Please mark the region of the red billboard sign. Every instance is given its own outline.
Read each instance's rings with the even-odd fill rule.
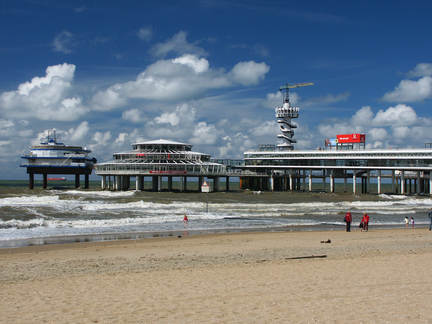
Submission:
[[[344,143],[365,143],[365,134],[345,134],[341,135],[336,135],[337,139],[337,143],[341,144]]]

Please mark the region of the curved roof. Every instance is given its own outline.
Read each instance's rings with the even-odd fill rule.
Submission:
[[[131,144],[134,145],[172,145],[179,145],[192,146],[189,144],[178,142],[162,139],[158,139],[160,140],[155,140],[143,142],[138,142]]]

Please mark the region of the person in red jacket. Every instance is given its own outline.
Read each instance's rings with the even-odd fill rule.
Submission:
[[[363,225],[362,232],[363,230],[368,231],[369,215],[366,213],[364,213],[361,221]]]
[[[352,220],[352,216],[350,212],[348,211],[345,216],[344,220],[346,223],[346,231],[349,232],[350,232],[350,229]]]

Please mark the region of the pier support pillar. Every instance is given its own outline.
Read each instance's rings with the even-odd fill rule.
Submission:
[[[289,174],[289,189],[291,192],[294,188],[293,187],[293,177],[291,171]]]
[[[429,177],[429,194],[432,195],[432,174],[430,174]]]
[[[400,192],[403,196],[405,193],[405,176],[404,171],[401,171],[401,176],[400,185],[401,187]]]
[[[43,175],[43,189],[46,189],[47,187],[47,175],[45,172]]]
[[[356,177],[355,170],[353,170],[353,181],[352,179],[353,185],[353,193],[355,196],[356,192]]]
[[[377,183],[377,193],[379,194],[383,193],[381,191],[381,170],[378,170]]]
[[[160,192],[161,192],[162,188],[163,178],[162,176],[157,176],[157,191]]]
[[[187,176],[184,176],[183,189],[183,191],[187,191]]]
[[[101,178],[101,189],[104,190],[106,189],[106,177],[104,174]]]
[[[333,170],[332,170],[329,177],[330,185],[330,192],[333,193],[334,193],[334,181]]]
[[[347,173],[345,169],[344,172],[344,192],[347,192]]]
[[[226,185],[226,191],[228,192],[230,189],[230,177],[228,176],[226,176],[226,183],[225,181]]]
[[[274,178],[272,175],[269,179],[270,184],[269,185],[270,191],[274,191]]]
[[[213,188],[214,186],[213,190],[216,192],[220,191],[219,190],[219,177],[215,177],[214,179],[214,183]]]
[[[308,178],[309,192],[313,191],[312,190],[312,170],[309,170],[309,178]]]
[[[75,188],[79,188],[80,186],[80,176],[79,174],[75,174]]]
[[[303,186],[303,191],[306,191],[306,171],[307,170],[303,169],[303,174],[302,178]]]
[[[326,190],[326,175],[325,171],[326,172],[324,168],[322,171],[322,175],[323,189],[324,193]]]
[[[395,191],[395,170],[392,170],[392,193],[395,193],[396,189]]]
[[[421,184],[420,171],[417,171],[416,188],[416,193],[417,195],[420,194],[421,191],[420,186]]]
[[[141,191],[143,190],[144,178],[143,176],[137,175],[135,180],[136,184],[136,191]]]
[[[29,173],[29,189],[34,189],[34,173]]]
[[[89,189],[89,174],[85,174],[85,189]]]
[[[115,189],[116,191],[120,191],[122,187],[121,184],[122,177],[120,176],[115,176]]]
[[[203,176],[199,176],[198,179],[198,191],[201,192],[201,187],[203,184],[204,178]]]
[[[368,169],[367,174],[366,180],[365,193],[367,194],[369,192],[370,184],[370,172]]]
[[[173,188],[172,183],[172,178],[173,178],[172,176],[168,176],[168,191],[171,192],[172,192]]]

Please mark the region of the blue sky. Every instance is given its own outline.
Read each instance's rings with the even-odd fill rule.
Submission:
[[[99,161],[109,160],[113,152],[129,150],[131,142],[163,138],[192,143],[195,150],[209,153],[220,158],[241,158],[244,151],[254,149],[259,143],[276,143],[278,130],[274,115],[274,107],[282,102],[278,88],[284,83],[315,82],[314,86],[301,88],[291,94],[301,110],[295,137],[298,142],[295,149],[314,149],[323,145],[324,139],[342,133],[365,132],[368,148],[423,147],[425,142],[432,142],[430,105],[432,96],[432,47],[430,39],[432,4],[428,1],[156,1],[3,1],[0,7],[0,179],[25,178],[25,170],[18,167],[21,154],[40,138],[47,129],[56,128],[65,143],[88,145]]]

